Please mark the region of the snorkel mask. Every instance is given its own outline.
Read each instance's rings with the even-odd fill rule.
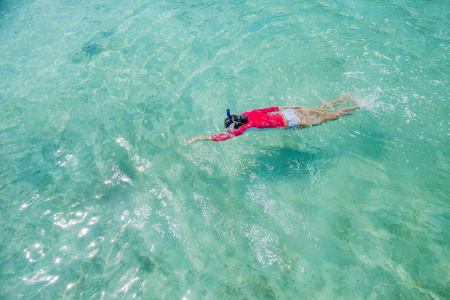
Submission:
[[[232,115],[236,117],[237,118],[232,117],[231,112],[230,114],[230,109],[227,109],[227,119],[231,119],[229,120],[233,122],[227,127],[227,131],[229,132],[233,132],[235,129],[235,127],[239,127],[239,124],[242,123],[246,123],[246,119],[247,120],[245,116],[236,115]]]

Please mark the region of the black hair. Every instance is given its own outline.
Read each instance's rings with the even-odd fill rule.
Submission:
[[[225,127],[226,128],[230,127],[233,123],[234,125],[234,129],[237,129],[248,122],[248,120],[246,116],[238,116],[233,114],[226,118],[224,123]]]

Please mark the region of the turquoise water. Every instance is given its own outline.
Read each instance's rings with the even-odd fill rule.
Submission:
[[[0,298],[5,299],[346,299],[448,299],[450,295],[448,266],[450,237],[449,172],[449,1],[265,1],[81,1],[0,1],[0,265]],[[250,132],[234,140],[218,143],[203,141],[186,147],[181,144],[193,136],[221,133],[226,107],[235,112],[278,105],[316,106],[350,92],[363,108],[351,116],[306,130]]]

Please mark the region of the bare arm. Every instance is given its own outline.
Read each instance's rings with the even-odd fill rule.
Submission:
[[[194,142],[198,140],[211,140],[211,137],[209,136],[197,136],[199,137],[195,137],[184,143],[183,145],[187,145]]]

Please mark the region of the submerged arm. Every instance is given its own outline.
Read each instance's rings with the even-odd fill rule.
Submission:
[[[251,127],[250,123],[246,123],[248,124],[243,125],[233,132],[232,132],[225,134],[219,134],[211,136],[211,139],[214,141],[224,141],[238,136],[242,134],[250,127]]]
[[[194,142],[198,140],[211,140],[211,137],[209,136],[199,136],[195,137],[184,143],[183,145],[187,145]]]
[[[184,143],[183,145],[187,145],[198,140],[211,140],[216,142],[220,141],[224,141],[233,138],[242,134],[251,126],[249,122],[233,132],[229,133],[223,133],[211,136],[201,136],[195,137]]]

